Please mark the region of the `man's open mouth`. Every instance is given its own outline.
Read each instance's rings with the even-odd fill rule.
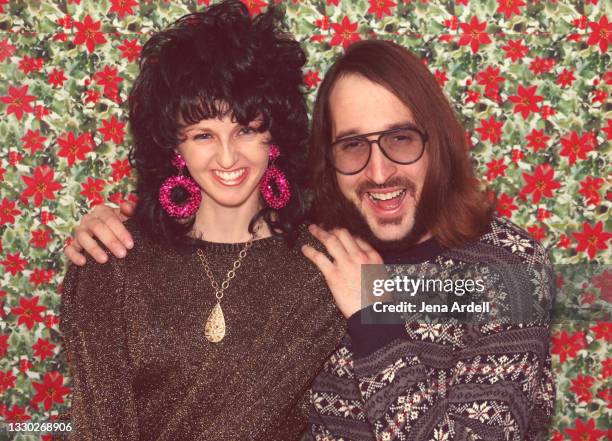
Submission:
[[[391,211],[397,209],[401,204],[405,196],[406,192],[406,188],[396,189],[398,190],[388,191],[370,191],[366,192],[367,197],[369,200],[377,209],[385,211]]]

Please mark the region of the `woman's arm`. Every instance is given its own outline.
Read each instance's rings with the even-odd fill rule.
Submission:
[[[124,315],[123,262],[112,258],[110,264],[100,265],[90,261],[83,267],[71,266],[63,282],[60,329],[63,336],[74,387],[72,398],[71,416],[73,424],[73,431],[70,439],[93,441],[135,441],[139,439],[137,412],[133,392],[134,368],[129,355],[126,328],[128,316]]]

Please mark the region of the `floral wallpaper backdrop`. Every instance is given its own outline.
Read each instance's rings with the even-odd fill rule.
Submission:
[[[558,315],[552,331],[552,348],[558,395],[550,440],[601,440],[612,437],[612,369],[610,305],[612,301],[610,244],[611,160],[612,116],[611,91],[612,3],[599,0],[576,1],[476,0],[293,0],[284,2],[288,27],[305,46],[310,58],[304,72],[304,85],[310,104],[328,67],[352,42],[368,38],[391,39],[415,51],[433,72],[463,121],[479,173],[498,197],[498,212],[524,228],[548,247],[558,271]],[[77,220],[96,203],[127,199],[135,181],[126,157],[130,145],[125,99],[136,73],[139,51],[149,35],[186,13],[207,8],[207,0],[138,1],[134,0],[80,0],[28,1],[0,0],[0,419],[9,422],[48,422],[69,408],[71,383],[58,329],[61,282],[65,267],[62,250]],[[18,435],[1,430],[0,439],[52,440],[45,432]],[[246,1],[253,15],[268,7],[264,0]]]

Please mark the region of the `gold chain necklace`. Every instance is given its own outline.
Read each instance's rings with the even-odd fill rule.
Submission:
[[[234,261],[233,266],[228,272],[225,280],[219,285],[215,279],[210,268],[209,263],[202,249],[197,249],[197,254],[201,262],[205,272],[215,292],[215,296],[217,300],[216,304],[213,308],[205,324],[204,333],[206,339],[214,343],[220,342],[224,337],[226,333],[225,319],[221,307],[220,302],[223,297],[225,291],[229,286],[230,281],[235,277],[235,272],[240,266],[248,251],[252,245],[256,235],[257,229],[240,252],[237,259]]]

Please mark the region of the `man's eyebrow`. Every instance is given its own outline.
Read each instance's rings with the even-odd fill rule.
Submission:
[[[396,123],[388,125],[383,131],[396,129],[401,128],[413,128],[417,129],[419,128],[415,123],[408,121],[404,122]],[[361,135],[365,133],[356,129],[349,129],[339,132],[336,136],[336,140],[348,137],[356,136]]]

